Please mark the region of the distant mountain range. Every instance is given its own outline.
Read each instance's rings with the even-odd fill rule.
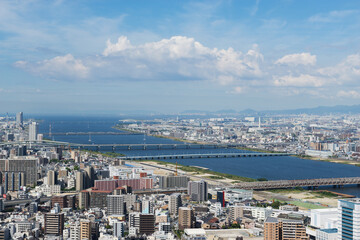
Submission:
[[[198,114],[205,115],[203,114],[216,115],[223,115],[227,114],[232,115],[257,115],[290,114],[332,114],[330,113],[337,114],[335,113],[342,114],[360,114],[360,104],[357,105],[347,105],[325,106],[320,106],[313,108],[301,108],[297,109],[279,110],[272,110],[258,111],[251,109],[246,109],[241,111],[237,111],[232,109],[221,110],[212,112],[210,111],[204,111],[190,110],[182,112],[182,114],[190,114],[194,115]]]

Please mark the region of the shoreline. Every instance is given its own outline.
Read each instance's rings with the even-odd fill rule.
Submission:
[[[218,172],[208,169],[198,167],[194,166],[188,166],[181,164],[177,163],[177,169],[188,173],[205,174],[210,174],[209,178],[213,180],[215,179],[220,180],[226,180],[231,181],[232,185],[233,184],[240,181],[243,182],[253,182],[258,180],[256,179],[250,178],[236,175]],[[140,160],[127,160],[131,162],[131,161],[143,163],[150,162],[156,163],[162,165],[171,165],[172,167],[176,166],[176,163],[169,162],[157,160],[150,160],[146,161]]]
[[[360,162],[352,160],[341,159],[337,158],[326,158],[316,157],[308,156],[296,155],[292,155],[298,158],[315,161],[318,161],[327,162],[341,164],[352,165],[358,167],[360,167]]]

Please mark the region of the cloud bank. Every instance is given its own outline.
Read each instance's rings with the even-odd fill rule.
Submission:
[[[357,86],[357,82],[360,76],[360,54],[352,54],[336,65],[322,68],[317,67],[317,56],[307,52],[287,54],[274,61],[265,61],[263,55],[256,44],[244,53],[231,48],[225,49],[209,48],[192,38],[181,36],[174,36],[170,38],[138,45],[133,45],[126,36],[120,36],[116,42],[107,41],[105,49],[100,54],[77,58],[70,54],[55,57],[36,62],[20,61],[16,62],[15,66],[44,78],[69,81],[79,80],[84,81],[209,81],[222,86],[227,86],[231,89],[225,91],[230,94],[242,94],[255,88],[261,87],[274,90],[278,89],[279,94],[309,94],[314,95],[316,87],[324,90],[340,86]],[[357,98],[357,92],[350,92],[343,89],[338,89],[336,96]]]

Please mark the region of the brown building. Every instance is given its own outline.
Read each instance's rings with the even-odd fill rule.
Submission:
[[[282,240],[305,240],[309,239],[309,237],[306,233],[306,229],[301,220],[282,219],[280,223],[280,225]]]
[[[91,222],[88,220],[81,220],[80,223],[80,239],[86,239],[90,240],[91,238]]]
[[[67,201],[67,197],[66,195],[64,196],[53,196],[51,199],[51,207],[54,207],[55,203],[58,203],[62,210],[62,208],[67,208],[68,206]]]
[[[152,214],[141,214],[140,217],[140,225],[139,232],[141,235],[146,234],[146,235],[150,235],[155,232],[155,216]]]
[[[64,215],[63,213],[59,214],[52,213],[49,213],[45,214],[44,223],[45,221],[45,234],[48,235],[62,236],[64,228]]]
[[[98,190],[94,190],[90,192],[90,207],[92,208],[96,207],[100,208],[104,208],[107,207],[107,196],[110,195],[111,195],[112,191],[104,191]]]
[[[269,217],[268,217],[264,223],[264,240],[280,240],[280,224],[277,218]]]
[[[193,228],[194,226],[194,214],[192,209],[185,207],[180,207],[179,210],[179,218],[178,216],[179,228],[180,230],[184,230],[186,228]]]
[[[268,217],[265,222],[264,225],[264,240],[307,240],[310,238],[309,237],[306,233],[306,229],[302,220],[288,219]]]

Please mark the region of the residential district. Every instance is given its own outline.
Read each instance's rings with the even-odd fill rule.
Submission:
[[[258,191],[239,189],[230,182],[220,181],[210,176],[185,172],[173,164],[161,164],[157,162],[126,161],[110,154],[47,145],[38,130],[38,123],[31,121],[24,121],[22,113],[18,113],[15,119],[2,118],[0,122],[0,136],[2,140],[0,144],[0,212],[0,239],[170,239],[264,239],[268,240],[315,239],[360,239],[360,199],[345,195],[337,195],[330,192],[306,191],[302,189],[296,189],[280,191]],[[186,140],[217,143],[245,143],[252,147],[310,155],[310,150],[320,155],[323,151],[335,157],[357,160],[359,132],[359,118],[351,117],[323,117],[299,116],[264,120],[259,120],[256,125],[254,118],[241,119],[166,120],[153,122],[121,121],[119,127],[136,131],[145,131],[149,134],[173,137]],[[301,197],[297,198],[298,194],[312,197]]]

